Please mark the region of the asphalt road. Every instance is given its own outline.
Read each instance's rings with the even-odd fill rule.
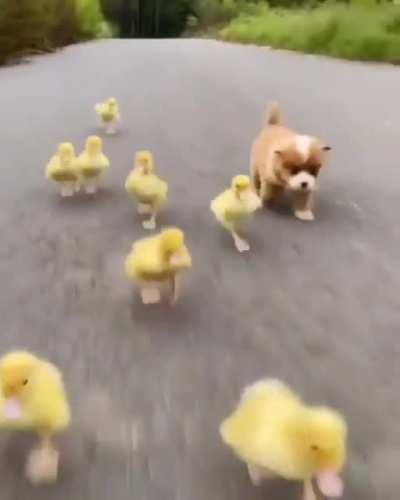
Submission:
[[[162,500],[294,500],[300,494],[296,486],[277,481],[258,489],[250,485],[245,469],[220,442],[217,425],[230,412],[243,386],[265,375],[284,378],[311,402],[334,405],[346,414],[350,428],[350,455],[344,500],[399,499],[400,409],[399,397],[400,247],[399,203],[400,73],[396,67],[363,65],[206,41],[179,41],[106,41],[71,47],[59,53],[34,59],[32,63],[0,69],[0,236],[0,351],[23,346],[52,359],[63,369],[74,412],[74,424],[62,440],[62,476],[56,487],[34,491],[23,477],[22,466],[31,438],[4,434],[0,448],[0,497],[5,500]],[[315,223],[307,224],[293,219],[286,206],[259,214],[249,230],[253,249],[248,257],[234,253],[229,237],[217,226],[209,210],[209,200],[229,183],[233,174],[247,171],[250,144],[262,121],[266,103],[279,99],[291,125],[306,133],[321,135],[333,148],[331,161],[322,175]],[[145,234],[123,187],[135,150],[148,147],[154,152],[160,173],[170,181],[171,203],[161,222],[183,227],[195,262],[182,302],[173,310],[166,307],[142,308],[123,273],[123,261],[133,241]],[[96,198],[60,199],[44,178],[44,167],[59,141],[71,140],[80,151],[86,137],[96,131],[93,104],[113,94],[120,101],[124,128],[118,136],[105,139],[105,151],[113,161],[106,189]]]

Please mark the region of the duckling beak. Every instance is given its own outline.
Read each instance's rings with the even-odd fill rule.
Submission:
[[[21,402],[15,397],[10,397],[5,400],[3,410],[5,418],[11,420],[18,420],[22,418],[22,409]]]
[[[188,258],[187,252],[184,248],[177,251],[173,254],[171,256],[169,260],[170,265],[178,268],[187,266]]]
[[[323,495],[330,498],[340,498],[343,496],[344,486],[343,481],[337,472],[333,470],[325,470],[317,474],[316,479],[319,488]]]
[[[146,175],[149,173],[149,169],[148,165],[141,163],[139,163],[138,166],[139,171],[143,174]]]
[[[179,252],[175,252],[170,258],[170,265],[176,267],[180,267],[183,263],[183,257],[182,253],[178,251]]]

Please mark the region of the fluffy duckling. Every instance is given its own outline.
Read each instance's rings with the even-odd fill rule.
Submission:
[[[258,484],[264,479],[275,476],[280,476],[289,480],[299,480],[304,482],[304,500],[316,500],[312,482],[315,478],[322,493],[330,498],[339,498],[343,492],[343,484],[339,474],[345,463],[346,451],[347,426],[342,416],[337,412],[329,408],[308,406],[283,383],[277,380],[267,379],[253,384],[245,390],[235,412],[221,424],[220,431],[224,442],[231,447],[238,456],[247,463],[250,477],[254,484]]]
[[[120,119],[119,105],[116,99],[113,97],[106,100],[105,102],[96,104],[95,109],[98,116],[102,125],[106,127],[106,134],[115,134],[117,125],[119,123]]]
[[[166,182],[159,178],[154,171],[154,159],[152,153],[148,151],[141,151],[136,154],[134,168],[128,176],[125,183],[125,189],[138,203],[138,212],[141,214],[147,214],[151,217],[147,220],[143,221],[143,227],[146,229],[155,229],[156,225],[156,217],[167,201],[168,186]]]
[[[60,187],[60,196],[67,197],[73,196],[76,191],[79,190],[79,174],[77,169],[77,165],[74,147],[71,143],[67,142],[59,145],[57,152],[50,160],[46,167],[46,176],[48,179],[58,183]]]
[[[65,430],[70,423],[70,410],[65,391],[61,373],[53,364],[28,352],[22,351],[16,351],[7,354],[0,359],[0,428],[22,430],[30,430],[36,432],[39,437],[39,445],[36,449],[32,450],[27,462],[26,472],[28,477],[33,483],[52,482],[56,480],[58,471],[58,453],[53,442],[54,435]]]
[[[109,168],[110,163],[107,157],[103,154],[102,147],[102,139],[97,136],[91,136],[87,138],[85,149],[77,158],[77,166],[80,176],[81,183],[84,189],[87,194],[95,194],[99,187],[100,181],[104,173]]]
[[[144,304],[153,304],[161,302],[161,289],[164,283],[170,284],[171,288],[171,304],[175,304],[178,300],[180,289],[180,282],[179,278],[183,270],[191,268],[192,264],[191,256],[185,244],[185,236],[183,231],[173,227],[164,230],[156,236],[142,239],[134,243],[131,252],[128,256],[125,263],[125,269],[127,276],[138,284],[141,290],[141,296]]]
[[[255,194],[251,188],[250,178],[245,175],[237,175],[232,180],[231,188],[218,195],[211,203],[210,207],[220,224],[231,233],[236,247],[239,252],[249,251],[250,247],[249,243],[239,235],[241,226],[262,204],[261,199]]]

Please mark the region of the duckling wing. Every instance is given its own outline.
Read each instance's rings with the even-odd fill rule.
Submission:
[[[104,163],[102,157],[92,157],[85,152],[77,158],[77,167],[79,171],[83,177],[96,177],[101,174],[101,173],[105,168]]]
[[[229,210],[234,202],[233,194],[230,190],[226,190],[218,195],[215,199],[212,200],[210,204],[210,208],[216,217],[220,222],[226,221],[226,215]]]
[[[251,190],[243,200],[244,205],[246,210],[249,214],[254,212],[260,208],[261,208],[262,204],[260,197],[256,194],[253,192]]]
[[[276,381],[265,380],[252,385],[246,389],[238,406],[231,416],[226,419],[221,425],[220,430],[223,441],[231,447],[237,455],[247,462],[266,467],[275,472],[282,474],[282,469],[288,461],[291,453],[291,449],[287,442],[287,437],[284,430],[285,424],[292,416],[299,406],[299,400],[285,385]]]
[[[149,280],[159,275],[165,271],[166,266],[163,262],[160,250],[159,241],[159,236],[146,238],[135,243],[131,252],[126,259],[125,268],[127,275],[132,279],[138,279]]]
[[[46,169],[46,174],[47,178],[57,182],[77,182],[79,175],[76,167],[77,165],[75,160],[67,167],[62,165],[59,158],[56,154],[50,161]]]
[[[167,198],[168,188],[168,184],[160,178],[156,176],[154,176],[154,189],[157,194],[157,196],[156,196],[158,204],[161,204],[165,202]]]
[[[63,383],[61,374],[57,368],[49,363],[43,362],[39,373],[36,378],[30,399],[27,401],[26,410],[29,417],[35,426],[46,429],[52,432],[58,432],[66,428],[70,421],[70,411]]]
[[[101,156],[101,160],[102,168],[104,169],[108,169],[110,166],[110,161],[107,156],[106,157],[103,153]]]
[[[59,165],[59,159],[57,155],[53,155],[55,156],[51,157],[46,167],[46,177],[49,179],[51,179],[53,174],[56,170]]]
[[[95,110],[96,112],[101,118],[104,122],[108,122],[111,121],[116,118],[112,112],[110,110],[108,105],[104,103],[100,103],[95,106]]]
[[[165,201],[167,196],[168,188],[167,183],[163,181],[155,175],[142,175],[134,172],[127,178],[126,187],[129,192],[137,197],[138,200],[143,203],[153,204],[159,202]]]

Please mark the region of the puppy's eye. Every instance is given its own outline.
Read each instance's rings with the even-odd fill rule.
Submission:
[[[25,379],[22,384],[24,386],[26,386],[28,383],[28,379]]]
[[[319,164],[318,166],[312,167],[310,168],[309,173],[313,176],[317,176],[319,172],[320,166]]]
[[[311,450],[315,451],[319,451],[319,447],[316,445],[311,445]]]
[[[300,173],[301,169],[297,167],[296,167],[294,168],[293,168],[291,172],[292,172],[292,175],[296,175]]]

